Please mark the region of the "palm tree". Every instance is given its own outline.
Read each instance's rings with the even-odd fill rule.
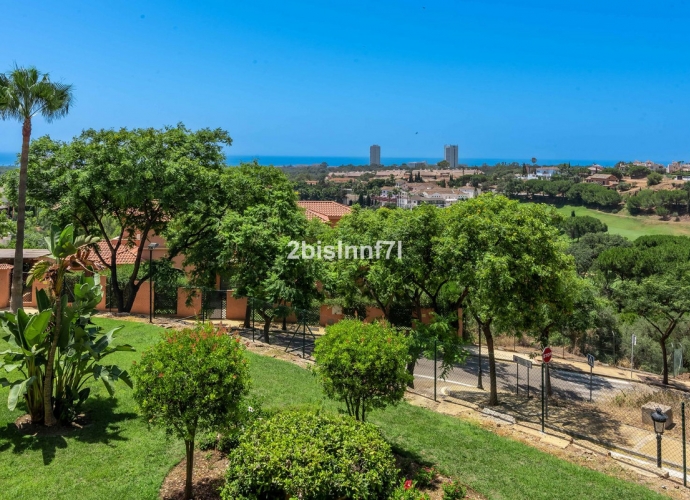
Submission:
[[[41,73],[35,67],[21,68],[16,65],[13,70],[0,75],[0,119],[16,119],[22,123],[22,147],[20,161],[15,251],[10,308],[15,313],[22,305],[23,283],[23,250],[25,226],[25,212],[28,157],[32,126],[32,118],[37,115],[43,116],[47,123],[66,115],[73,101],[72,86],[51,81],[48,74]]]

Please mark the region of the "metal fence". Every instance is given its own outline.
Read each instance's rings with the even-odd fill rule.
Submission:
[[[620,378],[606,377],[569,369],[563,364],[551,363],[547,366],[517,355],[516,360],[496,359],[496,382],[499,404],[490,408],[499,413],[580,439],[588,440],[650,465],[657,465],[657,436],[650,415],[658,406],[668,418],[661,440],[660,451],[663,467],[686,480],[686,450],[685,403],[690,401],[688,393],[675,389]],[[444,396],[451,396],[488,408],[490,381],[487,355],[484,350],[481,357],[475,353],[460,365],[456,365],[444,376],[437,352],[425,353],[418,359],[414,369],[414,391],[436,400]]]

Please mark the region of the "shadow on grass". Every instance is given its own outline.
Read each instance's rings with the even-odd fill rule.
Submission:
[[[28,434],[19,430],[13,422],[0,429],[0,453],[10,450],[14,453],[21,454],[27,451],[41,451],[44,465],[48,465],[54,460],[57,450],[67,448],[69,440],[94,444],[98,443],[110,446],[112,442],[128,440],[121,435],[122,430],[119,423],[138,418],[137,414],[132,412],[116,413],[117,402],[116,398],[107,398],[97,397],[86,402],[83,409],[86,416],[87,422],[82,428],[72,427],[73,428],[59,427],[49,433],[43,434],[38,433]]]

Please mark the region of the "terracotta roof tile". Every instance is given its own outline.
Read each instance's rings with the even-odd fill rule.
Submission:
[[[304,200],[297,202],[298,206],[304,208],[308,211],[326,216],[327,220],[330,217],[341,217],[350,213],[352,208],[333,201],[310,201]]]

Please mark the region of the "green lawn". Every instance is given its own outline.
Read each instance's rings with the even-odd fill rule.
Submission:
[[[95,396],[87,404],[87,410],[95,422],[82,431],[64,437],[40,438],[18,435],[12,423],[22,412],[9,412],[5,405],[7,389],[0,389],[0,499],[62,498],[71,500],[112,498],[123,499],[155,499],[165,474],[184,454],[183,445],[155,429],[147,429],[146,423],[136,416],[136,409],[128,389],[121,387],[115,400],[109,400],[103,387],[95,386]],[[455,476],[489,498],[504,499],[562,499],[661,498],[650,490],[563,461],[518,442],[499,437],[475,425],[405,404],[372,413],[371,421],[379,425],[390,442],[401,452],[436,465],[444,472]],[[325,398],[311,373],[290,363],[249,353],[253,380],[253,392],[262,398],[266,407],[281,407],[292,405],[319,407],[327,411],[337,411],[337,406]],[[121,333],[122,340],[132,344],[140,351],[157,340],[160,329],[145,324],[99,319],[103,326],[126,323],[126,328]],[[129,364],[139,353],[117,353],[121,365]]]
[[[563,205],[556,209],[565,216],[570,216],[573,209],[578,216],[587,215],[595,217],[599,219],[607,225],[609,233],[622,235],[630,239],[634,239],[644,235],[665,235],[690,236],[690,225],[688,222],[662,221],[656,216],[630,216],[625,209],[617,214],[595,210],[581,206]]]

